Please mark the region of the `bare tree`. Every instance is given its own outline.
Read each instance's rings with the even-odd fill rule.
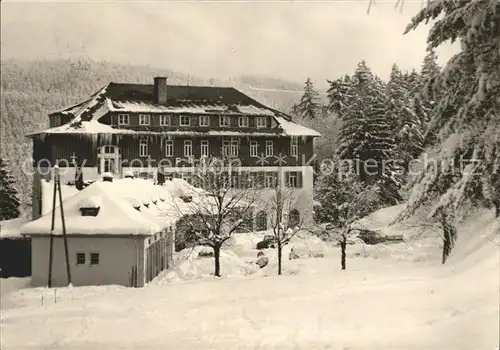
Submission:
[[[287,245],[290,241],[300,230],[303,226],[304,220],[304,214],[301,218],[293,213],[299,213],[293,207],[297,200],[296,191],[294,188],[289,187],[289,184],[283,182],[281,179],[282,172],[279,172],[278,177],[274,183],[270,187],[274,187],[274,192],[269,204],[271,215],[270,215],[272,231],[276,242],[278,258],[278,275],[282,275],[282,255],[283,247]]]
[[[215,158],[211,158],[204,161],[196,167],[192,179],[194,184],[203,188],[204,194],[190,198],[184,198],[185,202],[178,210],[189,219],[184,222],[190,227],[193,241],[197,244],[212,247],[214,256],[214,275],[220,278],[220,254],[223,244],[231,238],[232,234],[238,230],[251,230],[253,219],[255,203],[258,197],[258,191],[252,178],[234,169],[231,165],[231,160],[227,161]]]

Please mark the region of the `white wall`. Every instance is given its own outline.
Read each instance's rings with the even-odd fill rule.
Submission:
[[[68,236],[69,258],[72,277],[72,284],[76,286],[91,285],[104,285],[115,284],[129,286],[132,267],[137,264],[139,287],[144,280],[144,238],[103,236],[92,236],[88,237],[76,236]],[[32,286],[46,286],[48,278],[49,254],[49,236],[33,236],[32,241]],[[53,286],[67,286],[67,279],[65,257],[64,242],[63,237],[54,237],[52,278]],[[86,252],[86,265],[76,265],[76,252]],[[98,265],[90,265],[90,252],[98,252],[100,261]]]

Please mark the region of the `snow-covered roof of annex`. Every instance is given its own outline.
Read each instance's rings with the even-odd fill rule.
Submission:
[[[165,186],[154,185],[151,181],[142,179],[129,179],[117,179],[112,182],[98,181],[93,183],[75,195],[64,201],[64,205],[66,233],[70,235],[109,235],[113,236],[131,235],[146,236],[156,234],[166,228],[172,227],[182,216],[191,212],[193,206],[189,206],[179,197],[187,195],[195,197],[203,194],[202,190],[193,187],[183,180],[176,179]],[[21,234],[33,236],[50,234],[52,210],[36,220],[28,223],[21,227]],[[62,223],[58,209],[56,210],[54,235],[62,235]],[[97,216],[82,216],[80,208],[100,207]]]
[[[99,120],[110,112],[124,113],[195,114],[193,115],[212,114],[262,116],[273,116],[276,126],[275,131],[268,131],[250,132],[241,130],[211,130],[200,132],[185,130],[169,130],[168,135],[191,135],[236,136],[240,135],[265,136],[270,134],[288,136],[307,136],[318,137],[322,135],[316,131],[296,123],[288,115],[268,107],[251,98],[238,90],[230,87],[192,86],[168,86],[168,99],[166,105],[153,104],[153,85],[141,84],[124,84],[112,82],[98,91],[85,101],[67,108],[51,113],[51,115],[58,114],[70,116],[71,120],[64,125],[29,134],[27,136],[42,134],[133,134],[146,132],[122,128],[101,123]],[[146,133],[153,134],[165,134],[163,130],[154,130],[150,128]]]

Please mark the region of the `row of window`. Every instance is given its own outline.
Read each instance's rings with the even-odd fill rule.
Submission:
[[[87,254],[83,252],[77,252],[76,255],[76,265],[86,265],[87,262],[86,257]],[[100,260],[99,253],[92,252],[94,253],[90,253],[90,265],[98,265]]]
[[[192,117],[189,115],[179,115],[179,126],[192,126]],[[200,115],[198,118],[198,126],[203,127],[210,127],[210,115]],[[118,125],[130,125],[130,114],[118,114],[117,119]],[[139,125],[145,125],[143,126],[151,125],[151,115],[147,114],[139,114]],[[231,116],[221,115],[219,118],[219,127],[229,127],[231,124]],[[159,115],[159,121],[161,126],[167,126],[172,125],[171,120],[171,115]],[[267,125],[267,117],[263,116],[256,116],[256,128],[265,128]],[[238,127],[249,127],[249,116],[238,116]]]
[[[275,188],[278,183],[278,172],[235,172],[235,173],[219,175],[218,177],[219,181],[222,176],[227,175],[227,187],[240,189],[257,187],[264,188]],[[176,173],[165,172],[165,180],[169,181],[175,178],[180,178],[198,187],[205,188],[210,188],[210,176],[201,177],[188,172]],[[285,187],[294,188],[302,188],[302,171],[288,171],[284,173],[284,181]]]
[[[222,156],[229,157],[235,157],[239,156],[239,142],[238,138],[223,139],[221,150]],[[139,139],[139,157],[147,157],[149,154],[149,143],[147,139]],[[183,143],[183,156],[187,158],[189,157],[193,157],[193,140],[185,140]],[[200,157],[206,157],[210,156],[210,145],[209,140],[200,140]],[[170,140],[165,140],[165,157],[174,157],[174,142],[171,138]],[[265,157],[274,157],[274,142],[268,139],[265,143]],[[250,157],[259,157],[258,151],[259,145],[259,141],[250,141],[249,153]],[[292,138],[290,149],[290,155],[294,157],[298,156],[298,142],[297,138]]]

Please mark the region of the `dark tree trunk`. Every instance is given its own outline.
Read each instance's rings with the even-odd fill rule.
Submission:
[[[214,274],[216,277],[220,277],[220,253],[221,247],[220,245],[216,245],[212,248],[214,249],[215,269]]]
[[[449,224],[449,216],[443,212],[441,217],[441,221],[443,232],[443,243],[442,260],[442,264],[445,264],[450,254],[456,240],[456,229],[453,224]]]
[[[346,269],[346,249],[347,243],[345,234],[342,234],[342,238],[340,242],[341,252],[341,269],[344,270]]]
[[[500,217],[500,200],[494,202],[495,208],[495,213],[496,217]]]
[[[280,242],[278,242],[278,275],[281,275],[282,273],[282,246]]]

